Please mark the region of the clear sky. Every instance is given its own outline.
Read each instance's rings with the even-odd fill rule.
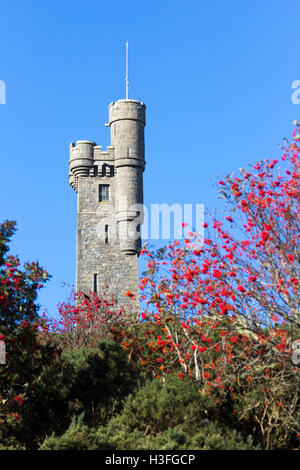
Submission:
[[[53,276],[40,295],[40,304],[53,316],[56,312],[56,302],[66,300],[68,289],[60,283],[75,284],[76,194],[68,185],[69,143],[80,139],[92,140],[105,147],[109,144],[109,130],[104,126],[108,118],[107,106],[111,102],[125,97],[125,41],[129,41],[130,65],[130,97],[142,100],[147,105],[146,154],[147,167],[144,176],[145,203],[202,203],[210,209],[219,204],[213,183],[218,177],[262,158],[278,156],[282,137],[291,135],[293,119],[300,118],[300,105],[292,104],[292,83],[300,78],[299,55],[300,0],[215,0],[159,1],[43,0],[14,0],[0,4],[0,79],[6,83],[6,105],[0,104],[0,142],[1,174],[0,197],[1,219],[17,220],[18,228],[11,250],[23,261],[37,259]]]

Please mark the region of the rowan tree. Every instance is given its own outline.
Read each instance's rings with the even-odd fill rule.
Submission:
[[[221,401],[230,395],[239,419],[251,421],[260,434],[264,448],[285,446],[288,439],[296,439],[300,432],[299,413],[299,369],[293,360],[293,347],[300,336],[299,293],[299,153],[300,125],[296,122],[293,140],[281,146],[281,165],[277,159],[258,161],[250,170],[240,169],[238,175],[229,175],[218,182],[219,194],[226,201],[224,217],[211,216],[205,223],[205,237],[203,241],[192,230],[182,244],[178,241],[156,251],[146,248],[141,252],[148,258],[147,271],[140,281],[141,297],[147,306],[141,314],[144,329],[142,335],[126,331],[122,338],[123,346],[128,350],[133,350],[143,364],[157,376],[176,371],[180,377],[189,376],[198,383],[201,393],[210,393],[217,390]]]

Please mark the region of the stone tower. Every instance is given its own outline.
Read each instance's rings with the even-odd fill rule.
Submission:
[[[141,241],[140,230],[143,219],[143,172],[145,167],[144,146],[145,104],[131,99],[125,99],[109,104],[109,124],[112,144],[104,151],[92,141],[80,140],[70,145],[69,178],[70,185],[77,193],[77,238],[76,261],[76,291],[88,293],[91,291],[100,293],[107,283],[108,291],[116,296],[121,304],[128,303],[128,298],[123,295],[128,290],[138,298],[138,258]]]

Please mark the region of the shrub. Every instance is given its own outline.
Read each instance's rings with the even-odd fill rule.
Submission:
[[[150,449],[172,450],[181,449],[185,450],[208,449],[257,449],[252,436],[244,436],[242,432],[235,429],[228,418],[228,411],[216,410],[212,405],[211,399],[204,396],[199,396],[197,389],[192,386],[190,382],[184,382],[175,377],[170,377],[165,380],[153,380],[140,387],[135,394],[131,394],[125,399],[122,411],[105,425],[98,428],[88,428],[83,422],[83,417],[73,420],[69,429],[61,436],[52,435],[43,442],[40,449],[78,449],[135,450]]]

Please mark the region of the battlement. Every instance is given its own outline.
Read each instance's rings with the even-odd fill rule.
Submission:
[[[97,146],[95,142],[84,140],[78,140],[75,145],[72,141],[70,145],[69,174],[69,182],[72,188],[77,192],[78,186],[78,177],[97,176],[103,176],[114,175],[114,149],[112,146],[108,146],[106,151],[103,151],[101,146]],[[106,170],[108,166],[109,171]]]
[[[95,146],[94,149],[94,160],[103,161],[115,160],[114,159],[114,147],[110,146],[107,146],[107,150],[106,151],[102,150],[102,147],[100,146]]]
[[[108,106],[109,112],[109,126],[115,122],[115,121],[126,120],[141,121],[145,127],[146,122],[145,113],[146,108],[145,104],[136,100],[126,99],[128,100],[119,100],[115,102],[110,103],[109,108]]]

